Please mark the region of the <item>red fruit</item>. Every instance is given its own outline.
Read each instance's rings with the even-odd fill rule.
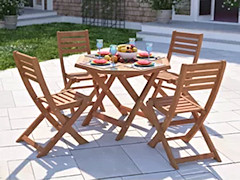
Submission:
[[[107,63],[107,60],[103,59],[94,59],[93,62],[97,64],[103,64]]]
[[[151,64],[151,61],[145,60],[139,60],[137,63],[140,65],[147,65]]]
[[[144,51],[140,52],[137,54],[142,57],[148,57],[148,52]],[[151,57],[151,54],[150,55]]]
[[[97,53],[100,54],[102,56],[109,55],[111,53],[108,51],[101,51]]]

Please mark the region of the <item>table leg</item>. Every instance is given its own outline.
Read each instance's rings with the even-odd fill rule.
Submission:
[[[129,94],[135,102],[136,102],[139,97],[138,95],[130,84],[127,79],[122,76],[118,76],[118,78],[121,83],[125,88],[128,92]],[[140,110],[141,108],[143,115],[144,113],[144,117],[147,117],[148,110],[145,104],[143,102],[141,106],[140,105]],[[149,122],[152,124],[154,124],[151,121]],[[140,111],[139,113],[141,113]]]
[[[102,89],[112,102],[115,106],[120,112],[123,115],[127,115],[128,113],[124,108],[123,109],[121,104],[111,91],[110,89],[110,85],[109,88],[105,83],[105,81],[104,81],[99,77],[97,73],[93,73],[92,75],[96,82],[98,82],[99,87]]]
[[[125,126],[123,126],[120,132],[116,138],[116,140],[121,140],[124,136],[132,122],[137,113],[140,108],[147,114],[144,115],[148,116],[148,112],[147,111],[146,106],[143,105],[143,102],[148,93],[150,89],[153,85],[156,78],[158,74],[158,72],[153,72],[147,83],[144,88],[140,96],[138,96],[134,90],[128,82],[127,80],[123,80],[126,78],[122,77],[119,77],[119,80],[124,83],[123,84],[126,89],[133,98],[133,100],[134,98],[136,103],[130,113],[130,114],[125,122]]]
[[[88,125],[90,122],[93,116],[94,111],[95,112],[102,102],[102,101],[105,96],[106,95],[104,91],[102,90],[100,94],[97,98],[96,102],[93,105],[93,106],[85,119],[82,124],[84,126]],[[113,82],[115,78],[115,76],[111,76],[107,82],[106,83],[106,87],[109,89]]]

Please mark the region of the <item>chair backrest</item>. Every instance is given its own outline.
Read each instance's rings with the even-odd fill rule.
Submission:
[[[182,54],[189,55],[193,56],[193,63],[197,63],[199,57],[202,44],[203,36],[203,34],[197,34],[182,32],[173,31],[170,45],[167,58],[170,62],[173,53],[178,53]]]
[[[221,62],[217,62],[194,64],[183,64],[182,66],[180,75],[177,84],[176,91],[174,97],[174,102],[171,107],[171,111],[174,112],[175,109],[179,99],[182,94],[187,92],[198,90],[211,90],[207,101],[204,108],[204,109],[207,114],[210,110],[214,102],[218,92],[222,80],[226,65],[226,61],[219,61]]]
[[[62,72],[63,74],[64,80],[66,83],[66,73],[63,58],[63,56],[67,54],[80,53],[87,52],[89,55],[91,52],[89,40],[89,35],[88,30],[84,30],[82,31],[58,31],[57,34],[58,48],[60,61],[61,65]]]
[[[19,72],[24,84],[30,95],[33,100],[38,107],[39,105],[38,98],[37,94],[34,89],[31,82],[32,81],[36,82],[40,87],[45,98],[46,98],[51,109],[55,109],[55,104],[50,93],[43,76],[42,73],[38,60],[36,57],[32,57],[25,54],[21,53],[17,51],[14,51],[13,54],[15,62]]]

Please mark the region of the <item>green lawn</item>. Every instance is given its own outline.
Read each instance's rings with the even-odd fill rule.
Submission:
[[[36,56],[40,61],[49,60],[49,59],[58,58],[57,42],[56,35],[56,31],[63,31],[82,30],[87,29],[89,30],[90,42],[91,49],[96,49],[96,39],[100,38],[104,39],[104,47],[109,47],[110,44],[117,44],[124,43],[128,41],[129,37],[136,37],[136,30],[116,29],[101,27],[90,26],[77,24],[63,23],[51,23],[53,24],[36,25],[20,27],[15,30],[10,30],[0,29],[0,71],[8,68],[15,67],[15,64],[11,53],[15,50],[25,53],[32,56]]]

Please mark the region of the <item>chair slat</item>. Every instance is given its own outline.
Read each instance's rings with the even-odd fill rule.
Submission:
[[[22,65],[22,70],[25,72],[27,72],[35,76],[36,76],[35,72],[33,68],[30,68],[24,65],[23,67]]]
[[[69,92],[63,92],[63,94],[71,98],[74,98],[75,96],[75,95]]]
[[[68,43],[66,44],[61,44],[61,47],[59,48],[64,48],[77,47],[82,47],[86,48],[86,43]]]
[[[24,61],[30,64],[32,64],[33,63],[31,58],[33,58],[27,55],[26,56],[22,56],[20,60],[19,58],[20,61]]]
[[[202,71],[197,71],[189,72],[186,74],[186,78],[191,78],[200,76],[204,77],[205,76],[216,76],[217,75],[219,71],[217,70],[204,70]]]
[[[71,36],[72,37],[77,36],[75,37],[80,36],[85,36],[87,31],[61,31],[63,32],[59,31],[58,32],[59,37],[67,37]]]
[[[23,60],[18,61],[23,65],[29,68],[33,69],[33,64]]]
[[[197,48],[197,46],[188,45],[184,44],[179,44],[175,42],[174,47],[176,47],[184,49],[189,49],[196,50]]]
[[[53,95],[52,97],[57,100],[61,102],[62,103],[67,103],[68,101],[62,98],[57,95]]]
[[[201,90],[206,89],[212,89],[214,87],[214,83],[210,84],[205,84],[199,85],[189,86],[185,86],[183,89],[187,91]]]
[[[180,36],[181,37],[185,37],[195,39],[199,39],[199,34],[189,33],[176,31],[175,32],[176,37]]]
[[[61,45],[68,42],[86,42],[86,38],[80,37],[63,37],[65,38],[61,38],[61,44],[59,45]]]
[[[180,42],[190,44],[196,44],[197,46],[198,42],[197,40],[185,39],[176,37],[174,40],[176,41],[174,42]]]
[[[195,55],[195,52],[191,51],[184,50],[180,49],[173,48],[172,52],[183,54],[191,55]]]
[[[70,97],[63,94],[58,94],[59,97],[60,95],[60,97],[69,101],[72,101],[73,99],[74,98],[70,98]]]
[[[211,82],[215,82],[216,81],[216,77],[207,77],[205,78],[191,79],[189,79],[185,80],[185,85],[198,84],[207,83]]]
[[[64,54],[75,53],[86,52],[87,50],[87,49],[85,46],[84,48],[78,49],[63,49],[60,51]]]
[[[209,70],[213,70],[211,71],[218,70],[221,66],[221,64],[217,63],[213,62],[215,63],[210,63],[194,64],[190,64],[188,68],[187,73],[192,72],[190,71],[202,70],[200,71]]]
[[[38,83],[39,83],[37,77],[34,75],[30,73],[26,72],[24,72],[23,75],[27,78],[32,80]]]

